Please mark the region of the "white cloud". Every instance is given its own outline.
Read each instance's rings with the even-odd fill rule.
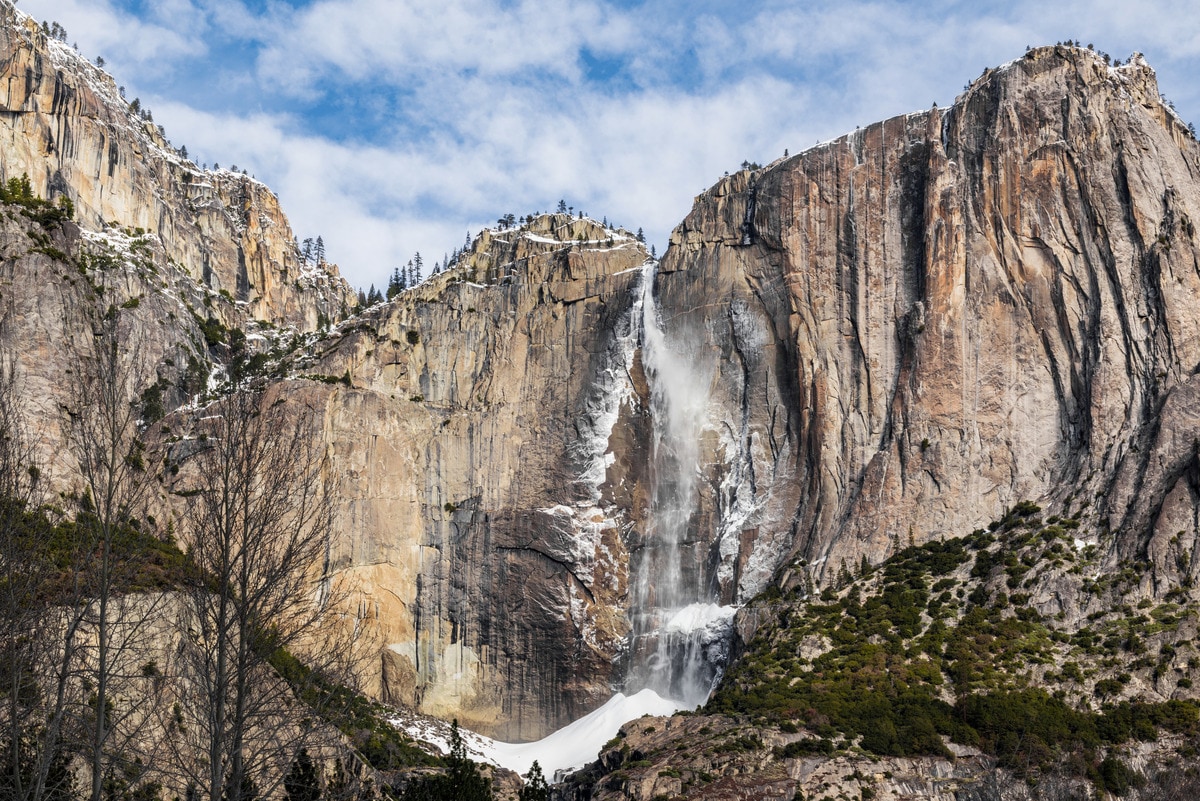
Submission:
[[[621,8],[596,0],[566,4],[539,0],[319,0],[297,7],[279,0],[252,8],[243,0],[162,0],[138,20],[118,0],[22,0],[22,9],[64,22],[86,53],[106,55],[121,80],[151,99],[157,121],[201,158],[244,166],[278,191],[300,237],[321,235],[354,284],[384,283],[389,270],[420,249],[429,263],[461,243],[464,230],[493,222],[500,213],[550,209],[559,199],[646,232],[660,247],[699,191],[745,159],[763,162],[888,116],[947,102],[984,68],[1021,55],[1025,46],[1074,36],[1123,58],[1133,48],[1144,49],[1185,118],[1200,116],[1200,91],[1191,80],[1200,59],[1200,16],[1179,0],[1131,4],[1115,0],[960,4],[861,0],[799,4],[775,0],[737,9],[717,0],[664,0]],[[586,74],[584,52],[619,64],[617,82],[597,82]]]
[[[287,90],[304,90],[306,82],[335,76],[349,80],[410,81],[445,73],[469,71],[484,76],[509,76],[526,70],[577,81],[579,53],[584,47],[602,51],[622,50],[636,43],[635,29],[623,18],[592,2],[563,4],[532,0],[503,4],[495,0],[448,0],[434,4],[418,0],[321,0],[296,13],[285,27],[276,27],[258,63],[262,74]]]
[[[546,108],[536,92],[511,90],[503,103],[477,105],[464,125],[482,133],[463,142],[449,136],[417,147],[346,144],[296,132],[295,121],[285,117],[214,115],[156,98],[157,117],[172,130],[184,130],[202,153],[223,153],[222,163],[243,166],[268,179],[282,198],[299,237],[322,234],[332,255],[355,285],[379,284],[389,269],[420,249],[429,261],[460,244],[465,227],[475,230],[508,210],[519,215],[552,208],[560,196],[597,217],[605,215],[632,228],[645,227],[661,247],[669,230],[686,213],[692,196],[723,171],[734,168],[744,158],[772,158],[782,154],[779,132],[802,100],[787,84],[775,80],[767,87],[756,81],[705,97],[653,92],[616,105],[583,95],[566,107]]]
[[[189,0],[168,0],[161,13],[153,15],[149,20],[141,19],[114,6],[110,0],[25,0],[19,8],[39,20],[62,22],[68,31],[68,42],[79,44],[80,50],[91,58],[103,55],[114,74],[133,73],[143,70],[160,70],[165,66],[202,58],[207,51],[204,39],[206,28],[197,10]]]

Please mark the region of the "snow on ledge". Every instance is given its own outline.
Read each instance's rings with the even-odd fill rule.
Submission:
[[[665,624],[665,630],[669,632],[694,632],[712,628],[721,629],[727,628],[737,611],[738,607],[732,606],[723,606],[713,603],[707,603],[697,602],[674,611]]]

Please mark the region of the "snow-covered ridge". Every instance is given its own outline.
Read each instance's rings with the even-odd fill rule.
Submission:
[[[160,238],[160,249],[198,283],[214,291],[224,290],[250,302],[244,315],[312,329],[322,320],[338,317],[353,295],[332,264],[304,265],[293,234],[273,191],[250,175],[230,169],[203,170],[167,140],[166,133],[136,99],[126,99],[113,76],[72,47],[58,27],[50,30],[7,0],[0,0],[0,24],[7,26],[8,58],[0,71],[10,87],[6,102],[29,113],[10,116],[5,122],[5,141],[0,150],[6,176],[29,174],[34,192],[53,201],[63,194],[74,202],[76,223],[82,228],[105,234],[115,228],[146,229]],[[82,161],[84,153],[96,153],[107,162],[108,178],[100,182],[101,165]],[[71,148],[57,141],[70,130]]]
[[[270,192],[268,185],[248,174],[224,168],[202,169],[197,163],[186,157],[170,143],[151,119],[144,118],[121,92],[113,75],[65,42],[47,35],[34,17],[4,0],[7,11],[12,14],[18,26],[25,29],[36,41],[40,39],[54,66],[81,78],[89,89],[111,109],[123,110],[128,133],[132,134],[152,150],[153,155],[175,166],[198,174],[193,184],[213,186],[211,179],[254,183]]]
[[[11,15],[16,28],[24,29],[36,45],[41,45],[50,58],[54,67],[77,77],[84,82],[88,89],[110,109],[123,110],[126,124],[126,133],[131,134],[152,150],[154,156],[198,172],[200,168],[192,162],[183,158],[166,140],[152,121],[145,119],[133,109],[130,103],[121,93],[113,76],[67,43],[46,34],[36,19],[17,7],[6,2],[4,11]]]
[[[505,283],[516,276],[518,262],[529,255],[567,249],[583,252],[645,251],[644,241],[623,227],[596,220],[589,216],[547,212],[531,215],[518,223],[500,224],[482,229],[462,248],[449,255],[443,269],[425,278],[414,286],[405,287],[392,301],[401,301],[409,297],[419,297],[427,300],[440,295],[449,285],[463,285],[478,289]]]

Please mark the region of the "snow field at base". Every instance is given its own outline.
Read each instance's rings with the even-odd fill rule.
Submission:
[[[503,767],[524,776],[536,759],[548,781],[556,781],[567,774],[595,760],[604,744],[614,737],[622,725],[643,716],[668,716],[685,707],[681,702],[665,698],[646,688],[631,696],[618,693],[601,707],[538,741],[527,743],[508,743],[497,741],[469,731],[459,729],[470,758]],[[434,745],[446,754],[449,750],[449,727],[439,722],[395,719],[391,722],[410,734]]]

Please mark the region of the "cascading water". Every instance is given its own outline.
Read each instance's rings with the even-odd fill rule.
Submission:
[[[560,504],[541,511],[559,521],[571,519],[580,565],[587,565],[587,555],[602,549],[599,535],[622,519],[619,512],[605,504],[601,487],[614,457],[607,449],[621,410],[634,394],[633,366],[638,353],[649,390],[648,410],[652,425],[649,472],[649,503],[640,544],[632,546],[629,659],[625,686],[603,706],[537,743],[507,744],[475,738],[482,757],[523,773],[535,757],[555,776],[595,759],[598,746],[608,741],[621,725],[644,714],[662,715],[703,704],[719,679],[727,659],[735,607],[717,604],[708,557],[714,546],[723,553],[725,532],[737,532],[748,513],[746,503],[728,504],[707,536],[695,525],[700,496],[701,436],[714,433],[708,415],[713,364],[705,364],[691,338],[676,329],[669,339],[653,296],[656,262],[645,264],[633,302],[596,376],[595,391],[578,423],[580,435],[575,455],[583,466],[579,481],[587,493],[572,506]],[[587,607],[572,599],[568,612],[583,633],[588,631]],[[736,469],[728,473],[726,482],[741,475]],[[582,573],[590,580],[590,566]]]
[[[705,425],[709,396],[710,374],[690,350],[669,344],[653,294],[656,263],[650,262],[643,268],[640,297],[633,309],[635,319],[640,315],[641,364],[648,382],[652,432],[650,447],[650,499],[642,546],[636,557],[633,586],[631,662],[626,691],[650,689],[689,708],[705,701],[723,669],[733,608],[718,605],[706,583],[704,566],[706,542],[691,529],[699,498],[700,436]]]

